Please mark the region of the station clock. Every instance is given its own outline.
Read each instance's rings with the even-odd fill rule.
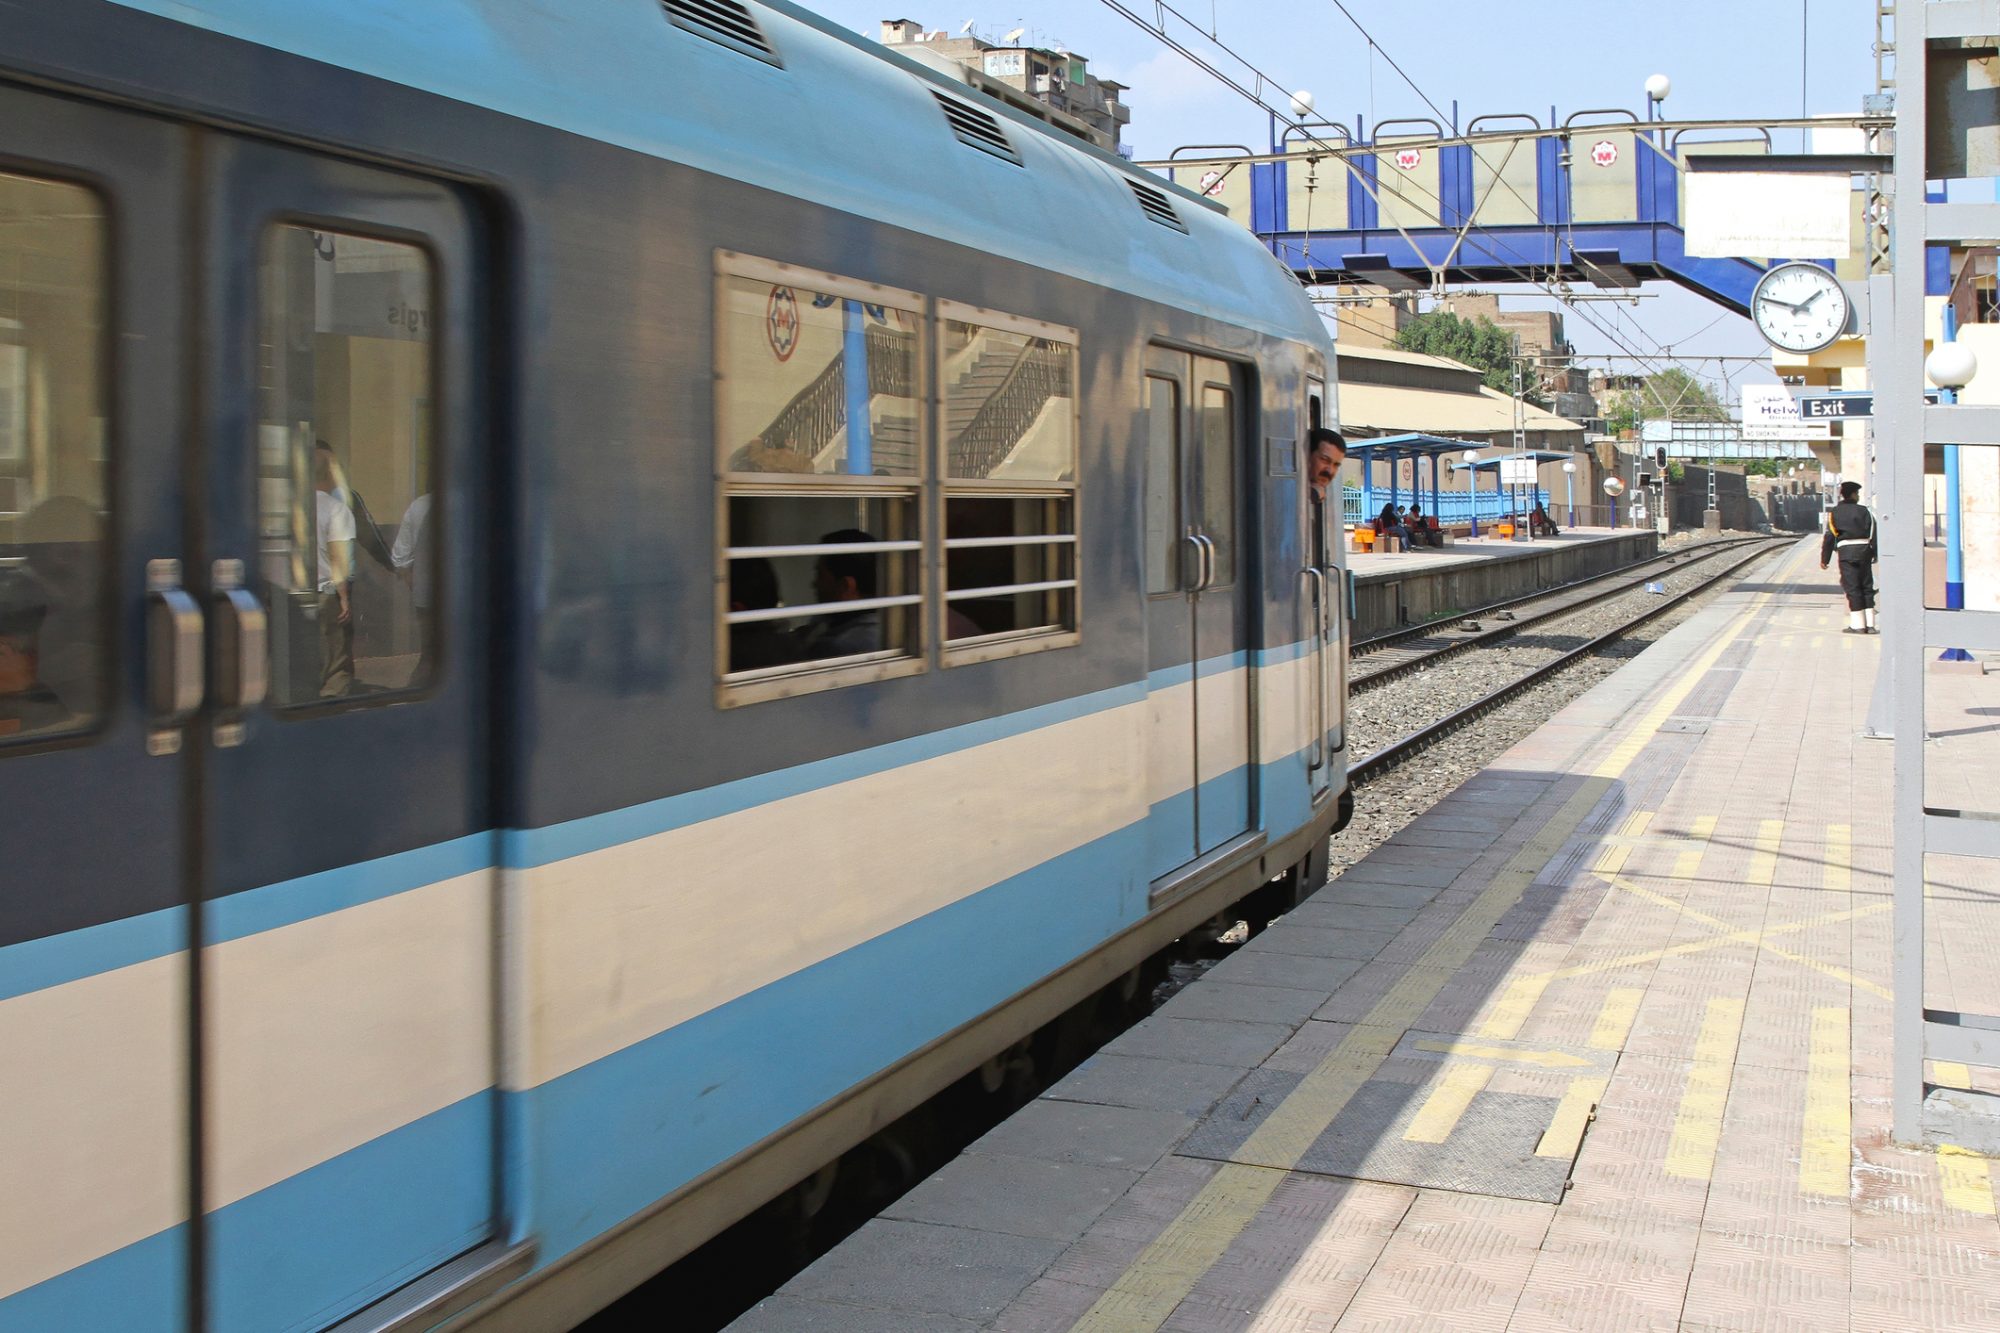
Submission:
[[[1794,262],[1779,265],[1766,272],[1756,285],[1752,299],[1752,315],[1757,328],[1773,347],[1796,354],[1810,354],[1831,345],[1847,328],[1850,307],[1846,292],[1833,272],[1813,263]]]

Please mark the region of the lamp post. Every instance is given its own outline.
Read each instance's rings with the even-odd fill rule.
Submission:
[[[1468,479],[1469,521],[1469,537],[1475,539],[1480,535],[1477,521],[1477,474],[1472,465],[1478,460],[1478,451],[1474,449],[1465,449],[1460,456],[1465,465]]]
[[[1562,465],[1562,470],[1565,475],[1567,520],[1567,525],[1573,529],[1576,524],[1574,505],[1574,478],[1577,468],[1573,461],[1565,461]]]
[[[1625,491],[1625,483],[1615,475],[1606,477],[1602,484],[1603,491],[1610,499],[1611,505],[1610,526],[1615,529],[1618,525],[1617,508],[1617,497]]]
[[[1647,78],[1644,87],[1648,102],[1648,121],[1663,115],[1662,104],[1671,91],[1671,82],[1668,76],[1662,73],[1655,73]]]
[[[1977,374],[1977,359],[1972,350],[1956,341],[1956,317],[1948,301],[1943,310],[1942,341],[1925,360],[1925,374],[1940,390],[1941,403],[1955,404],[1958,392]],[[1944,445],[1947,538],[1946,553],[1945,610],[1960,610],[1964,606],[1962,525],[1959,450],[1957,445]],[[1947,648],[1940,654],[1939,661],[1971,661],[1970,654],[1959,648]]]

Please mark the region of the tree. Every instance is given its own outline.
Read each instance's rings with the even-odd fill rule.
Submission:
[[[1646,419],[1708,422],[1725,422],[1730,419],[1727,410],[1705,383],[1678,367],[1670,367],[1647,377],[1642,392],[1642,413]]]
[[[1415,315],[1396,335],[1395,342],[1400,349],[1452,359],[1481,370],[1483,384],[1512,395],[1514,385],[1514,359],[1512,338],[1489,319],[1465,320],[1449,312],[1435,311]],[[1524,387],[1532,392],[1537,385],[1531,367],[1524,375]]]

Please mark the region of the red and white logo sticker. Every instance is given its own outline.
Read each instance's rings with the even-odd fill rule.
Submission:
[[[786,362],[796,350],[800,329],[800,319],[795,295],[790,287],[774,286],[769,297],[766,316],[768,341],[777,359]]]
[[[1610,167],[1618,161],[1619,153],[1617,145],[1609,140],[1600,140],[1591,148],[1591,160],[1597,167]]]
[[[1202,174],[1200,181],[1201,192],[1204,196],[1217,197],[1222,193],[1224,176],[1222,172],[1214,169],[1210,169]]]
[[[1397,151],[1394,158],[1395,163],[1400,170],[1407,171],[1413,170],[1422,163],[1422,151],[1415,148],[1405,148]]]

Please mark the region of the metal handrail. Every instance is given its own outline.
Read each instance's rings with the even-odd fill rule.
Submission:
[[[1079,581],[1074,578],[1003,585],[987,585],[947,591],[944,598],[948,602],[953,601],[1074,588],[1079,586]]]
[[[726,612],[725,623],[734,624],[858,612],[889,607],[920,604],[923,599],[921,594],[902,595]]]

